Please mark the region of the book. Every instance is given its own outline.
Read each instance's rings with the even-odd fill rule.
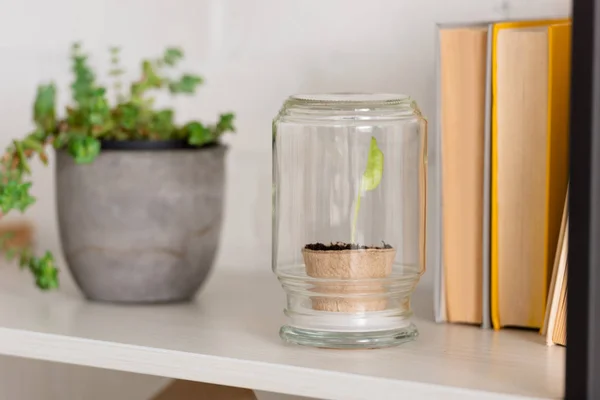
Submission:
[[[494,25],[492,60],[492,140],[491,311],[493,328],[518,327],[541,328],[543,324],[549,283],[548,275],[553,265],[568,178],[568,131],[570,22],[565,20],[498,23]]]
[[[568,269],[566,269],[563,278],[563,283],[561,287],[560,298],[558,307],[557,312],[556,322],[552,334],[552,341],[548,344],[558,344],[566,347],[567,341],[567,332],[566,328],[567,312],[567,297],[568,287],[567,283],[568,279]]]
[[[552,276],[548,294],[544,323],[540,333],[545,336],[547,345],[552,345],[556,343],[558,338],[558,344],[566,345],[566,301],[567,279],[568,239],[568,193],[564,206],[558,242],[555,255]],[[555,335],[558,335],[556,339]]]
[[[476,324],[482,327],[521,326],[538,328],[545,315],[549,275],[560,228],[560,208],[568,174],[568,136],[570,19],[507,21],[497,21],[466,24],[438,24],[436,37],[437,121],[436,130],[431,140],[429,161],[432,199],[428,200],[428,235],[427,268],[434,271],[434,308],[436,321]],[[510,266],[499,271],[501,262],[513,246],[519,255],[522,268],[512,272]],[[523,314],[533,307],[534,321],[511,321],[511,313],[522,305]],[[520,58],[514,54],[522,50],[523,41],[539,49],[536,62],[532,52]],[[533,208],[525,195],[515,202],[527,178],[526,191],[537,191]],[[530,247],[520,246],[513,233],[524,229]],[[530,210],[543,225],[537,237],[531,226]],[[511,310],[502,313],[509,319],[500,318],[501,305]],[[513,206],[499,208],[499,198]],[[504,163],[503,172],[498,174],[498,160]],[[520,177],[518,167],[529,167]],[[512,227],[517,229],[506,235],[506,229]],[[498,47],[502,35],[504,47]],[[517,96],[517,101],[511,102],[510,96]],[[527,130],[527,124],[539,129]],[[498,241],[501,231],[506,237]],[[538,38],[535,46],[530,38]],[[516,186],[508,183],[516,178]],[[523,218],[523,208],[529,210]],[[523,80],[528,73],[532,79]]]
[[[439,26],[439,99],[441,163],[441,263],[438,284],[443,297],[443,312],[436,312],[437,320],[453,322],[489,325],[489,302],[484,301],[485,283],[484,273],[488,270],[486,261],[489,245],[484,233],[487,229],[484,222],[490,219],[484,216],[489,213],[486,200],[486,179],[489,175],[489,152],[485,150],[489,143],[489,127],[490,73],[489,68],[491,30],[488,24],[468,26]]]

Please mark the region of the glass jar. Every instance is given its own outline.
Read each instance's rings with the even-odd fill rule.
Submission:
[[[416,338],[417,330],[411,320],[410,297],[425,268],[426,160],[427,143],[426,122],[414,101],[409,96],[388,94],[343,94],[296,95],[287,99],[273,123],[273,242],[272,267],[287,295],[286,314],[288,321],[280,330],[280,336],[288,342],[319,347],[338,348],[374,348],[394,345]]]

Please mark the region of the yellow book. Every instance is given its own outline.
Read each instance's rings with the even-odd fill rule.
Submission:
[[[492,55],[492,88],[493,94],[492,115],[491,288],[491,313],[494,329],[509,326],[539,328],[543,325],[549,280],[560,229],[562,213],[568,180],[568,131],[570,64],[570,20],[547,20],[498,23],[494,25]]]

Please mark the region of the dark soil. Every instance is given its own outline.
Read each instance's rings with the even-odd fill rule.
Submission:
[[[316,251],[340,250],[355,250],[378,249],[390,249],[393,247],[383,241],[381,246],[368,246],[362,245],[355,243],[350,243],[338,242],[336,243],[331,243],[327,245],[322,243],[318,243],[306,244],[305,249]]]

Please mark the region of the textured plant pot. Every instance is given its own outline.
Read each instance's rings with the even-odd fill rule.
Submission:
[[[316,278],[324,278],[321,282],[315,284],[314,292],[330,295],[325,297],[315,296],[311,298],[313,309],[322,311],[345,312],[380,311],[387,307],[387,298],[385,294],[385,286],[380,282],[370,282],[369,280],[375,278],[386,278],[391,274],[393,262],[396,252],[395,248],[388,249],[342,250],[315,250],[303,249],[302,253],[306,268],[307,275]],[[325,281],[331,279],[331,283]]]
[[[83,292],[89,299],[108,302],[139,303],[173,302],[190,300],[205,280],[212,266],[220,236],[224,185],[224,162],[226,150],[222,145],[198,149],[180,148],[176,145],[141,149],[124,146],[113,147],[105,143],[100,154],[92,164],[76,165],[71,156],[62,150],[57,152],[56,174],[58,219],[63,252],[73,277]]]

